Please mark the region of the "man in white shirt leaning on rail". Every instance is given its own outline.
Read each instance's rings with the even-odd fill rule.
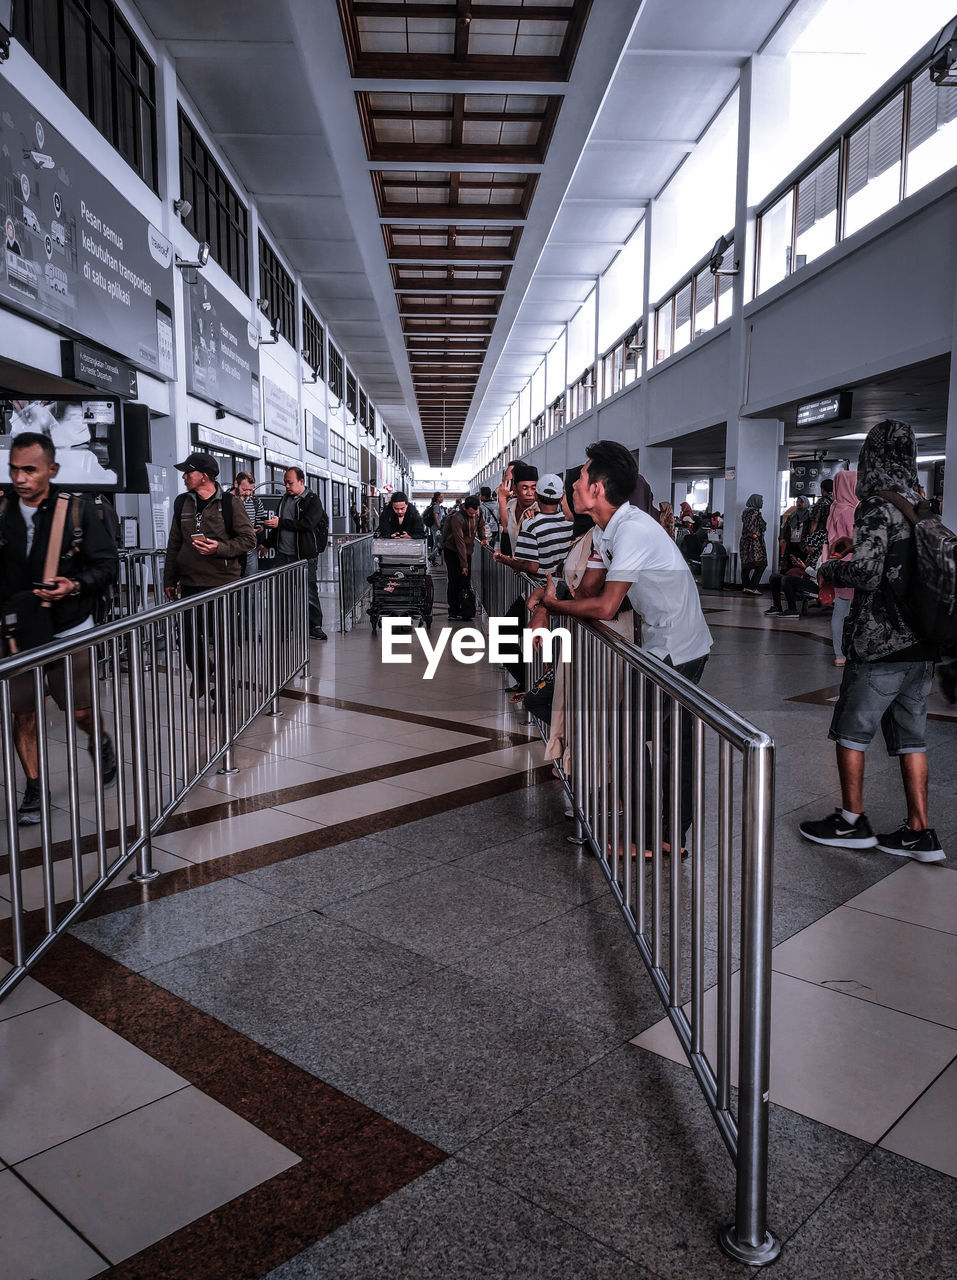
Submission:
[[[574,599],[559,600],[550,574],[541,606],[548,614],[598,620],[613,619],[627,594],[640,625],[640,648],[669,665],[693,683],[699,684],[713,641],[702,612],[698,593],[690,570],[677,547],[656,520],[628,502],[638,479],[638,466],[629,450],[615,441],[601,441],[586,447],[587,461],[573,489],[575,512],[590,515],[595,522],[594,544],[605,567],[588,569]],[[681,770],[681,852],[692,820],[692,739],[690,714],[682,711]],[[670,852],[669,812],[670,740],[670,700],[665,700],[664,765],[660,801],[663,810],[666,852]],[[651,788],[646,787],[646,829],[652,829]],[[533,615],[532,626],[543,625]],[[637,705],[632,705],[633,718],[637,718]],[[635,697],[638,682],[632,684]]]

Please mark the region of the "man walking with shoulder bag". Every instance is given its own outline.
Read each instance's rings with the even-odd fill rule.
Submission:
[[[27,432],[14,436],[8,458],[12,488],[3,493],[0,521],[0,587],[6,648],[13,653],[94,628],[94,611],[116,577],[118,558],[115,544],[92,503],[78,499],[52,485],[58,470],[53,442],[45,434]],[[37,711],[32,673],[12,679],[10,688],[15,747],[26,776],[26,789],[16,817],[22,826],[40,823],[43,800],[40,788],[37,736]],[[90,736],[89,750],[92,757],[95,749],[95,727],[92,709],[91,654],[73,660],[73,705],[76,724]],[[113,743],[100,722],[100,782],[105,786],[115,779],[117,766]],[[51,664],[44,674],[51,695],[59,708],[67,709],[64,661]]]

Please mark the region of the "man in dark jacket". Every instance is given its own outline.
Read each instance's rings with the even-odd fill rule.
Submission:
[[[186,492],[175,500],[165,560],[164,587],[167,599],[186,598],[226,585],[241,577],[247,554],[256,546],[256,535],[240,497],[222,490],[217,481],[219,465],[209,454],[196,452],[175,466],[182,473]],[[194,669],[193,610],[184,614],[183,654],[186,664],[194,674],[193,694],[198,698],[206,693],[210,675],[208,656]],[[197,617],[196,647],[200,653],[208,648],[201,610]],[[223,514],[225,503],[230,504],[229,516]]]
[[[442,526],[443,552],[448,574],[447,596],[449,613],[449,620],[462,620],[459,611],[462,588],[470,582],[471,560],[476,536],[483,545],[487,545],[487,532],[482,513],[480,500],[477,495],[469,495],[458,510],[454,510],[446,518]]]
[[[298,467],[290,467],[284,474],[285,495],[281,500],[277,516],[267,516],[265,523],[273,531],[269,536],[268,545],[276,548],[276,565],[289,564],[302,559],[308,560],[308,601],[310,637],[324,642],[328,638],[322,627],[323,617],[318,592],[318,557],[326,548],[328,537],[328,522],[322,502],[317,494],[306,488],[304,472]]]
[[[421,540],[425,540],[427,535],[423,520],[416,508],[409,503],[407,495],[400,491],[393,494],[388,505],[382,510],[377,537],[382,538],[397,538],[402,537]]]
[[[55,512],[61,491],[51,484],[58,471],[52,439],[39,433],[20,433],[11,443],[9,468],[13,487],[4,492],[0,537],[0,597],[5,613],[17,593],[28,593],[49,606],[53,633],[61,638],[94,628],[93,613],[104,591],[115,581],[118,561],[116,546],[91,502],[69,499],[58,563],[51,578],[43,575]],[[18,823],[30,825],[40,823],[42,802],[37,743],[37,711],[32,673],[11,680],[11,706],[13,713],[15,747],[27,779],[24,796],[18,811]],[[90,754],[94,749],[90,661],[77,656],[73,663],[73,701],[76,723],[90,735]],[[113,743],[101,724],[100,775],[104,786],[116,777],[116,761]],[[66,704],[64,662],[47,667],[46,678],[52,698],[62,710]]]
[[[926,752],[926,700],[932,686],[936,649],[914,633],[907,620],[906,603],[914,552],[912,527],[896,506],[880,496],[882,490],[894,491],[913,504],[917,503],[916,439],[910,425],[886,419],[871,429],[860,451],[856,492],[860,501],[855,513],[853,548],[842,538],[830,550],[838,558],[853,549],[852,556],[825,561],[818,578],[855,591],[845,631],[846,666],[828,737],[835,742],[843,805],[825,819],[800,823],[801,834],[816,843],[851,849],[876,848],[921,862],[941,862],[945,856],[934,830],[927,825],[928,771]],[[907,804],[907,818],[897,831],[875,835],[862,808],[865,752],[879,726],[889,754],[898,756]]]

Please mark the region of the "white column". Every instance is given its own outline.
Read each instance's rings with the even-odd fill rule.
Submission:
[[[653,446],[639,445],[639,469],[651,488],[656,505],[663,501],[671,501],[672,487],[672,450],[670,446]]]
[[[779,446],[783,438],[783,423],[775,419],[750,419],[737,419],[728,423],[726,442],[726,463],[724,525],[724,543],[730,553],[736,551],[741,528],[741,516],[748,497],[753,493],[761,493],[764,500],[763,514],[768,526],[766,536],[769,565],[773,565],[778,523],[778,478]]]

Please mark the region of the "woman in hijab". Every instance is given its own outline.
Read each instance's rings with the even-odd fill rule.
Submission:
[[[673,540],[675,536],[675,517],[672,505],[669,501],[662,501],[659,505],[659,521],[669,536]]]
[[[767,525],[762,513],[763,495],[754,493],[749,497],[742,515],[742,522],[739,549],[743,593],[761,595],[758,586],[768,562],[765,536]]]
[[[836,473],[834,480],[834,500],[827,517],[827,532],[829,545],[833,546],[840,537],[854,537],[854,513],[859,501],[856,494],[857,470],[843,470]],[[842,643],[844,625],[854,593],[852,588],[835,588],[834,608],[831,617],[831,630],[834,653],[834,665],[841,667],[845,665]]]

